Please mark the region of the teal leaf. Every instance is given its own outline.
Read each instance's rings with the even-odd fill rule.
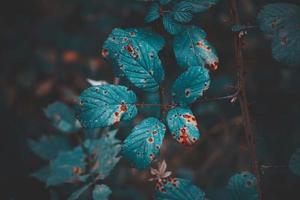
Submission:
[[[272,54],[275,60],[284,63],[288,65],[299,65],[300,63],[300,28],[291,27],[287,27],[284,29],[279,31],[279,33],[273,38],[272,45]]]
[[[148,167],[156,156],[159,154],[159,150],[162,144],[166,129],[165,125],[155,118],[150,117],[146,119],[141,122],[136,126],[134,128],[130,134],[125,140],[122,150],[122,155],[124,155],[136,168],[140,169],[144,169]]]
[[[296,175],[300,176],[300,148],[296,150],[292,155],[289,162],[289,169]]]
[[[69,150],[72,148],[71,147],[68,140],[66,138],[58,136],[46,136],[44,135],[37,141],[30,139],[27,141],[28,145],[33,153],[45,160],[51,160],[55,158],[60,152]]]
[[[229,190],[230,194],[231,200],[241,200],[239,199],[248,200],[258,200],[257,185],[256,179],[254,175],[248,172],[240,172],[242,173],[238,173],[232,176],[229,180],[227,189]]]
[[[160,0],[160,4],[163,5],[165,5],[171,2],[173,0]]]
[[[152,3],[150,7],[148,13],[145,18],[145,22],[148,23],[153,21],[159,18],[160,16],[160,7],[158,3]]]
[[[81,147],[77,147],[73,149],[73,150],[65,152],[60,153],[56,158],[56,159],[51,161],[50,168],[51,173],[47,181],[47,186],[54,186],[59,185],[63,183],[69,183],[76,182],[82,180],[81,176],[85,171],[85,155]]]
[[[213,70],[217,69],[219,60],[216,51],[212,45],[205,39],[206,34],[201,28],[194,26],[189,26],[186,30],[175,36],[173,44],[173,47],[178,64],[183,68],[187,68],[191,66],[204,66],[204,65]]]
[[[90,87],[82,92],[79,98],[79,104],[77,107],[77,116],[83,127],[88,128],[94,128],[110,126],[123,120],[130,120],[135,117],[137,113],[137,109],[135,105],[136,101],[136,96],[133,91],[129,90],[124,86],[120,86],[108,84],[107,85],[97,86]]]
[[[288,65],[300,65],[300,57],[298,56],[300,52],[300,8],[299,6],[287,3],[274,3],[264,6],[263,8],[259,13],[257,18],[260,25],[261,30],[267,35],[269,34],[273,35],[272,48],[272,54],[274,58],[278,61]]]
[[[88,184],[86,185],[85,185],[71,194],[68,199],[69,200],[75,200],[79,199],[82,194],[88,190],[91,185],[92,184]]]
[[[108,198],[111,194],[112,192],[109,187],[103,184],[99,185],[96,185],[93,191],[93,200],[108,200]]]
[[[50,119],[54,127],[61,131],[65,133],[72,133],[78,131],[80,127],[78,121],[76,120],[74,110],[69,107],[65,104],[61,102],[57,102],[50,104],[46,109],[45,107],[44,112],[46,116],[46,117]]]
[[[51,174],[50,168],[49,167],[46,167],[42,168],[31,174],[30,176],[33,177],[38,180],[42,182],[46,183],[47,180]]]
[[[158,180],[157,187],[155,193],[155,199],[158,200],[165,200],[169,199],[176,200],[205,200],[205,194],[201,189],[194,185],[192,183],[190,180],[178,178],[169,178],[167,179],[162,179]]]
[[[191,4],[187,2],[183,1],[175,5],[172,12],[173,15],[175,20],[179,22],[187,22],[191,21],[193,16],[192,13],[193,8]]]
[[[189,3],[191,4],[193,13],[201,13],[206,11],[213,6],[218,3],[219,0],[184,0],[184,1]]]
[[[299,24],[300,20],[300,8],[299,6],[287,3],[271,3],[273,4],[268,4],[266,5],[262,8],[257,16],[257,19],[260,25],[260,29],[266,34],[274,34],[278,32],[278,30],[285,28],[287,25],[292,24]]]
[[[156,51],[156,52],[160,51],[163,47],[165,43],[165,41],[161,36],[154,32],[150,29],[144,28],[133,28],[125,29],[115,28],[109,35],[109,36],[106,40],[103,45],[102,52],[102,56],[111,58],[113,62],[113,69],[115,73],[115,75],[120,77],[125,75],[124,74],[120,68],[120,67],[117,60],[120,54],[124,49],[127,45],[133,41],[140,42],[138,41],[143,41],[148,42],[148,44],[152,46]]]
[[[164,38],[155,32],[148,28],[128,28],[130,29],[125,29],[131,36],[132,40],[139,41],[144,41],[146,42],[154,48],[157,52],[161,50],[164,46],[165,45],[165,41]]]
[[[175,21],[170,13],[165,15],[164,15],[162,19],[165,30],[169,33],[173,35],[175,35],[183,31],[185,27],[184,26],[184,25],[180,23]]]
[[[92,163],[93,161],[93,164],[91,168],[91,172],[97,174],[99,179],[103,179],[107,177],[114,168],[117,163],[119,162],[120,158],[118,155],[121,149],[120,140],[116,139],[115,136],[118,130],[114,130],[102,135],[102,137],[98,139],[89,139],[84,142],[85,147],[93,158]]]
[[[121,50],[131,42],[134,41],[138,42],[139,41],[145,41],[149,43],[156,51],[160,51],[163,47],[165,43],[165,41],[161,36],[154,32],[150,29],[142,28],[133,28],[125,29],[115,28],[109,35],[109,36],[106,40],[103,45],[102,54],[105,57],[109,56],[113,59],[117,58]]]
[[[196,119],[191,110],[187,108],[182,108],[179,107],[172,109],[168,112],[167,117],[167,123],[171,133],[174,139],[176,139],[179,143],[187,145],[191,145],[195,143],[199,138],[200,136]]]
[[[186,72],[183,73],[177,78],[172,87],[172,95],[175,103],[182,105],[187,105],[193,102],[197,99],[203,95],[203,91],[208,89],[210,82],[209,72],[206,68],[198,66],[193,66],[188,68]]]
[[[124,73],[128,80],[137,87],[145,91],[150,92],[154,92],[158,90],[160,82],[164,79],[164,70],[158,55],[155,49],[151,45],[146,42],[142,41],[136,42],[138,41],[133,41],[128,44],[120,54],[118,61],[120,68]]]

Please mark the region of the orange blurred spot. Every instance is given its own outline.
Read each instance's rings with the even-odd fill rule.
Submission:
[[[77,52],[73,51],[65,51],[64,53],[63,51],[62,57],[63,61],[67,63],[70,63],[78,61],[80,56]]]

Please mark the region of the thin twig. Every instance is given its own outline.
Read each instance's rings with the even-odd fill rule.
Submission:
[[[164,105],[164,93],[165,95],[164,88],[162,87],[159,88],[160,103],[160,104]],[[165,106],[161,106],[160,109],[160,119],[162,120],[164,117],[166,111],[168,107]]]
[[[246,75],[244,63],[242,47],[243,37],[241,37],[236,32],[234,35],[234,45],[235,61],[239,71],[238,81],[240,90],[238,97],[239,102],[243,119],[244,128],[246,139],[247,139],[248,147],[250,150],[252,162],[252,168],[257,180],[257,187],[259,196],[261,200],[263,199],[261,188],[260,172],[258,162],[256,156],[255,136],[253,130],[249,112],[247,96],[246,95]],[[229,0],[230,10],[232,20],[234,24],[240,24],[240,19],[238,11],[237,0]]]
[[[136,106],[143,107],[148,107],[146,106],[151,107],[160,107],[171,108],[177,106],[177,104],[158,104],[152,103],[154,104],[146,103],[135,103]]]

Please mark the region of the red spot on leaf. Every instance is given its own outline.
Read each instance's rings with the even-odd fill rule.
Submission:
[[[109,55],[109,53],[107,49],[103,49],[101,52],[102,57],[106,57],[105,58]]]
[[[126,112],[127,110],[127,105],[126,104],[122,104],[120,107],[120,111],[122,112]]]
[[[148,138],[148,142],[151,143],[153,143],[153,138],[149,137],[151,138]]]
[[[215,61],[216,62],[214,62],[210,64],[205,64],[205,67],[211,70],[215,70],[219,67],[218,66],[219,63]]]

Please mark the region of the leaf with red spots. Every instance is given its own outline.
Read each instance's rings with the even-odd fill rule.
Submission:
[[[299,58],[300,51],[300,7],[296,5],[287,3],[274,3],[264,6],[263,8],[259,13],[257,18],[260,25],[261,30],[267,35],[272,35],[272,54],[274,58],[278,61],[288,65],[300,65],[300,56]]]
[[[197,122],[195,117],[190,109],[177,107],[169,111],[167,115],[167,123],[172,135],[174,139],[176,139],[179,143],[187,145],[191,145],[193,144],[199,139],[200,135],[197,125]]]
[[[190,26],[177,35],[175,37],[173,43],[173,48],[175,53],[176,59],[180,67],[187,68],[193,66],[206,66],[210,69],[215,70],[217,69],[219,60],[215,49],[205,38],[206,34],[201,28],[194,26]]]
[[[190,180],[178,178],[167,178],[165,179],[159,179],[156,185],[155,198],[157,200],[172,200],[205,200],[205,194],[201,189],[194,185],[192,183]]]
[[[81,180],[81,176],[85,173],[85,155],[82,148],[81,147],[77,147],[73,149],[73,150],[65,152],[61,152],[55,159],[51,161],[50,168],[49,167],[50,172],[49,176],[47,179],[47,186],[54,186],[59,185],[63,183],[67,183],[79,181]]]
[[[133,40],[131,43],[124,47],[119,56],[118,61],[120,68],[124,73],[127,79],[133,84],[137,87],[145,91],[152,92],[158,91],[159,86],[160,82],[164,79],[164,70],[156,50],[150,45],[146,42],[142,41],[137,42]]]
[[[230,193],[230,199],[235,200],[241,200],[239,199],[248,200],[258,200],[257,185],[256,179],[254,175],[250,173],[245,171],[245,172],[238,173],[232,176],[229,180],[227,189],[228,189]]]
[[[134,118],[137,113],[137,109],[135,105],[136,101],[136,96],[133,91],[129,90],[124,86],[120,86],[108,84],[107,85],[95,86],[88,88],[81,93],[78,104],[77,109],[77,116],[83,127],[88,128],[94,128],[110,126],[119,122],[122,120],[130,120]]]
[[[140,169],[144,169],[150,166],[150,165],[153,160],[159,153],[160,148],[162,144],[166,129],[165,125],[155,118],[150,117],[144,120],[136,126],[134,128],[130,134],[125,140],[122,149],[122,155],[128,159],[136,168]]]
[[[183,106],[191,103],[195,101],[195,100],[203,95],[203,91],[207,89],[210,83],[209,71],[205,68],[200,66],[193,66],[188,68],[186,72],[183,73],[177,78],[172,87],[172,95],[175,102]]]
[[[285,28],[286,25],[291,23],[294,24],[299,24],[300,20],[300,7],[296,5],[288,3],[271,3],[273,4],[268,4],[266,5],[262,8],[257,16],[257,19],[260,25],[260,29],[266,34],[274,34],[278,32],[278,30]]]
[[[142,28],[133,28],[125,29],[115,28],[110,34],[108,38],[106,40],[103,45],[102,51],[101,53],[103,57],[108,57],[112,59],[113,63],[113,68],[116,75],[117,76],[124,76],[124,74],[120,68],[120,67],[117,60],[120,54],[124,49],[124,47],[128,46],[133,41],[137,42],[142,41],[146,42],[154,48],[156,52],[160,51],[163,47],[165,43],[165,41],[161,36],[154,32],[150,29]]]

